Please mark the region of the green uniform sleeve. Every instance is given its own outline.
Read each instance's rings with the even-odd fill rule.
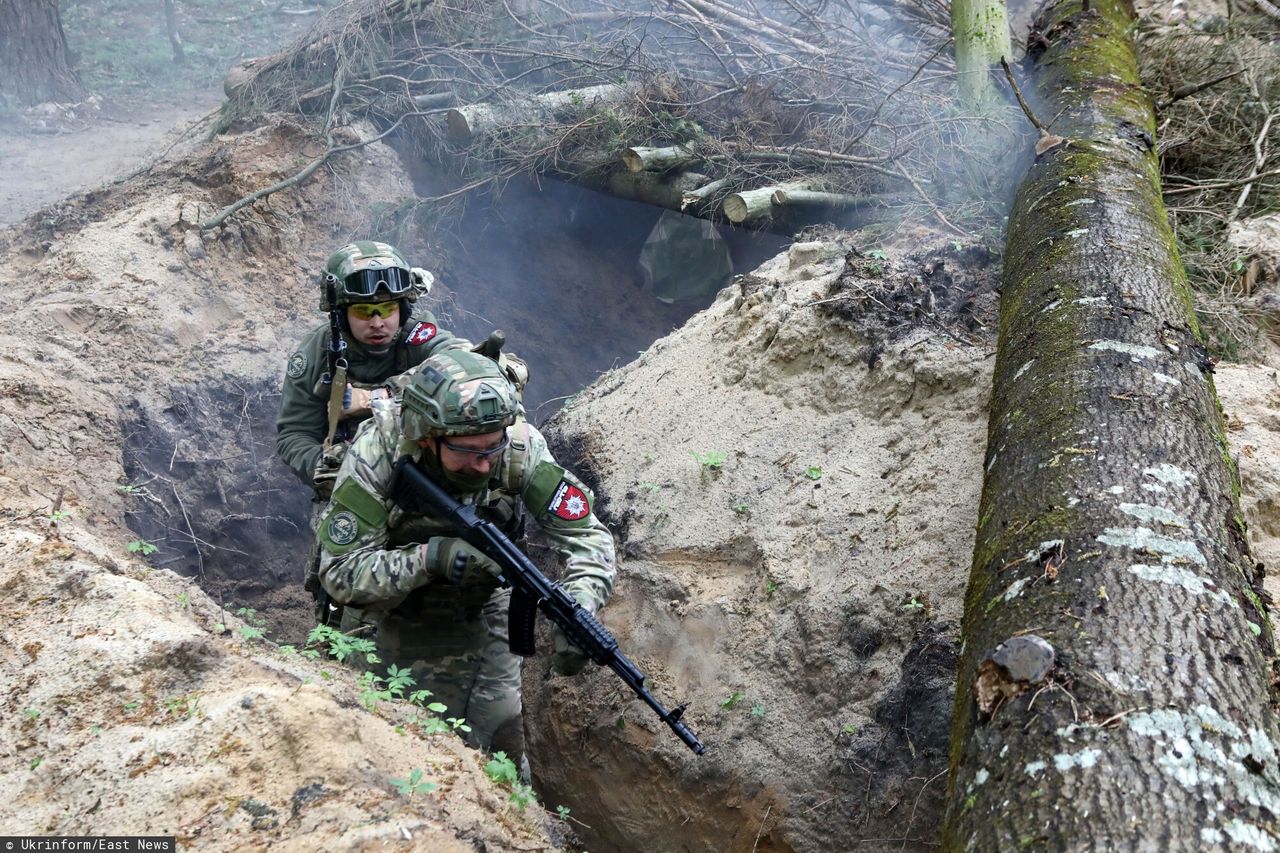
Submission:
[[[336,480],[332,497],[316,529],[320,555],[319,579],[326,590],[336,602],[361,607],[393,607],[414,589],[428,582],[429,573],[419,545],[411,545],[401,548],[388,548],[388,525],[393,512],[398,512],[390,499],[397,439],[393,418],[384,423],[377,417],[364,422],[347,452]]]
[[[616,557],[612,534],[594,514],[591,505],[594,500],[591,490],[574,475],[559,465],[548,450],[546,440],[537,429],[529,425],[528,462],[523,477],[522,500],[550,546],[559,552],[564,560],[563,584],[584,604],[598,610],[610,597],[616,576]]]
[[[276,454],[310,487],[313,483],[313,474],[321,457],[323,441],[327,433],[327,400],[313,393],[315,386],[325,369],[321,344],[325,330],[321,327],[310,334],[288,360],[282,385],[280,408],[276,422]]]

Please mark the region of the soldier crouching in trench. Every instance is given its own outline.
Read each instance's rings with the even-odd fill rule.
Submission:
[[[479,513],[517,541],[526,512],[564,562],[563,586],[583,607],[594,613],[609,597],[616,572],[613,537],[591,511],[591,491],[555,461],[538,429],[520,420],[516,390],[493,359],[470,351],[448,350],[427,358],[404,390],[402,403],[378,400],[345,455],[330,501],[316,528],[320,555],[319,579],[330,596],[345,607],[341,623],[344,632],[371,625],[381,662],[410,669],[417,687],[429,689],[453,716],[467,719],[471,745],[517,757],[527,779],[522,719],[520,659],[508,647],[509,590],[499,585],[499,566],[456,535],[442,519],[402,509],[396,502],[395,464],[404,456],[457,500],[478,507]],[[588,660],[553,624],[554,667],[560,674],[576,674]]]

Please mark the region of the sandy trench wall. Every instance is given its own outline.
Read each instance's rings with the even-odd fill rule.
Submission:
[[[916,849],[933,843],[939,823],[960,604],[967,579],[986,431],[987,351],[924,330],[878,349],[823,307],[844,267],[845,246],[796,247],[723,292],[715,304],[625,369],[605,376],[551,423],[560,455],[595,478],[605,516],[622,541],[623,579],[603,617],[669,704],[689,701],[688,720],[711,748],[696,759],[642,706],[621,694],[603,672],[578,681],[527,679],[535,755],[559,756],[534,767],[549,793],[598,821],[586,838],[594,848],[669,850],[849,850],[855,841]],[[574,783],[587,774],[602,781],[588,789]]]
[[[343,163],[342,183],[322,177],[300,192],[274,198],[268,211],[200,238],[193,225],[217,207],[298,169],[302,137],[278,123],[207,144],[145,177],[56,206],[0,236],[0,312],[10,320],[0,328],[0,653],[0,832],[7,834],[175,834],[198,849],[237,850],[269,844],[285,849],[553,849],[540,808],[518,813],[483,774],[478,756],[451,737],[422,738],[389,706],[372,715],[360,707],[355,679],[341,668],[306,661],[244,636],[241,623],[191,581],[128,554],[125,517],[152,499],[179,516],[178,495],[199,493],[188,479],[205,475],[229,494],[256,475],[299,489],[280,464],[252,444],[242,421],[254,395],[269,394],[287,354],[315,320],[314,264],[368,216],[367,200],[412,196],[412,188],[391,151],[376,145]],[[155,477],[128,494],[124,455],[129,442],[171,454],[150,467]],[[419,770],[435,791],[405,798],[390,782]],[[64,515],[53,530],[48,516],[59,493]],[[130,433],[165,426],[170,434],[139,437]],[[184,435],[173,426],[203,424]]]

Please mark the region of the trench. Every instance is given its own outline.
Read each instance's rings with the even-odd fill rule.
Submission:
[[[664,211],[554,181],[509,183],[500,197],[471,203],[445,232],[432,235],[437,285],[426,301],[445,327],[473,340],[483,340],[493,328],[506,331],[509,350],[528,360],[531,374],[524,402],[534,424],[545,423],[572,395],[608,370],[623,365],[714,300],[714,292],[668,302],[657,300],[638,263],[641,250]],[[311,491],[275,457],[275,427],[282,363],[264,360],[257,378],[205,377],[169,388],[163,402],[140,401],[123,425],[126,476],[140,499],[131,501],[126,521],[138,538],[156,546],[148,562],[191,578],[225,608],[263,624],[269,640],[300,645],[313,624],[311,598],[300,586],[310,542]],[[774,234],[719,228],[736,272],[745,272],[780,251],[790,240]],[[415,264],[419,254],[411,244],[404,247]],[[369,235],[395,242],[395,234]],[[312,327],[298,328],[298,340]]]

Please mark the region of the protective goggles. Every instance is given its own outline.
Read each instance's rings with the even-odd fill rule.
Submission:
[[[372,296],[381,289],[393,296],[398,296],[407,292],[412,288],[412,278],[409,270],[392,267],[380,269],[366,269],[352,273],[344,279],[344,288],[347,296]]]
[[[498,444],[488,448],[479,449],[455,445],[441,438],[441,444],[446,448],[456,453],[475,456],[479,460],[485,460],[499,455],[510,446],[510,437],[504,434],[503,438]]]
[[[387,319],[398,311],[400,304],[396,301],[374,303],[358,303],[348,306],[349,316],[359,320],[366,321],[375,317]]]

